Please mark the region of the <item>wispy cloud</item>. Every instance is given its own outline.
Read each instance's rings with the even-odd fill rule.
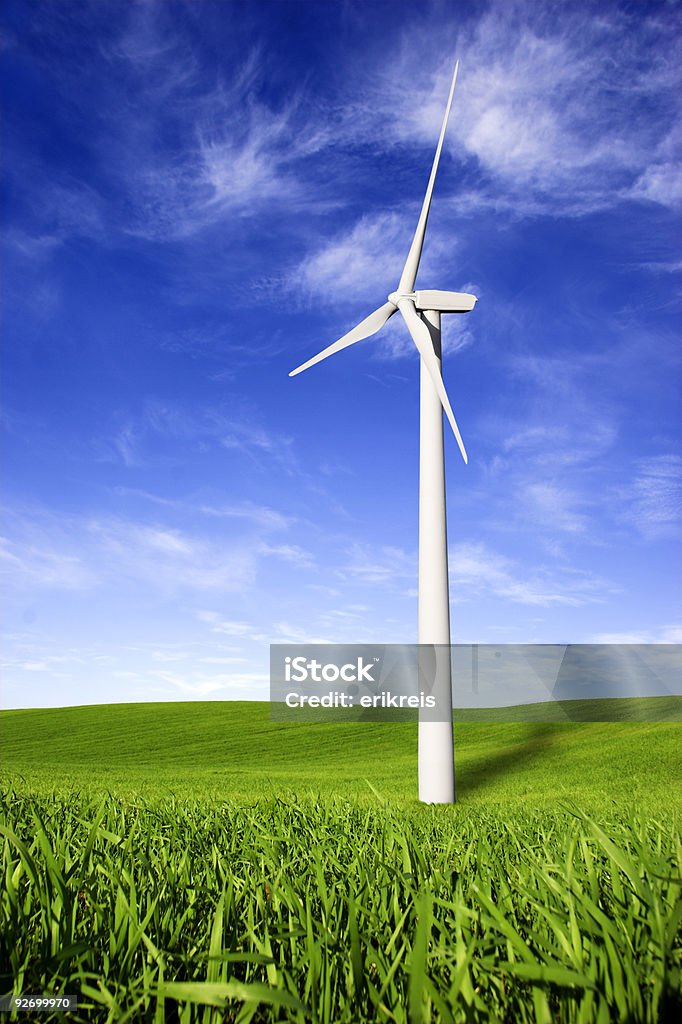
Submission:
[[[600,457],[611,448],[617,436],[617,429],[612,422],[605,419],[602,411],[602,419],[593,418],[587,437],[582,422],[570,425],[565,422],[545,423],[534,423],[522,427],[518,422],[497,420],[495,428],[501,438],[501,449],[503,453],[497,456],[493,468],[498,469],[516,463],[558,471],[586,464]]]
[[[431,17],[440,19],[441,38],[452,38],[452,52],[461,55],[462,62],[448,146],[458,157],[474,158],[480,172],[475,185],[458,198],[459,211],[473,211],[482,205],[508,209],[518,215],[555,211],[573,214],[609,206],[628,198],[646,198],[666,205],[679,201],[679,113],[673,100],[679,84],[674,53],[675,34],[656,13],[637,10],[630,14],[612,7],[601,17],[587,17],[582,9],[538,3],[531,6],[505,2],[491,4],[482,16],[458,26],[443,19],[440,7]],[[427,145],[436,137],[451,70],[451,58],[435,68],[422,57],[434,28],[428,15],[380,65],[364,104],[359,101],[354,115],[373,137]],[[668,107],[675,125],[648,116],[655,101]],[[620,55],[617,66],[611,57],[615,51]]]
[[[247,621],[227,618],[224,613],[211,610],[199,610],[197,614],[197,619],[209,627],[210,631],[219,636],[233,638],[235,642],[254,642],[260,645],[270,642],[270,636],[263,630],[262,623],[260,628]]]
[[[231,594],[250,588],[255,582],[259,559],[258,538],[242,537],[228,541],[158,522],[144,522],[112,517],[62,516],[25,512],[20,521],[13,520],[11,537],[0,550],[9,587],[25,589],[67,589],[80,590],[98,586],[121,587],[131,580],[162,593],[218,590]]]
[[[314,630],[308,627],[301,627],[293,625],[285,621],[282,621],[274,624],[274,633],[271,642],[285,644],[329,644],[339,642],[334,639],[332,634],[316,634]]]
[[[623,518],[632,524],[647,539],[651,540],[677,533],[682,525],[682,458],[675,454],[665,454],[638,460],[635,474],[628,489],[621,492]]]
[[[36,586],[60,590],[80,590],[92,588],[97,583],[97,575],[88,564],[82,553],[75,548],[65,550],[55,546],[45,531],[40,529],[32,532],[24,543],[13,538],[0,538],[0,571],[5,578],[5,586],[18,586],[23,589]]]
[[[462,592],[467,596],[473,593],[486,594],[524,605],[544,606],[561,605],[576,607],[603,601],[613,589],[612,584],[590,573],[556,566],[551,569],[527,567],[492,550],[482,543],[463,543],[451,547],[449,552],[451,595],[454,602],[463,599]]]
[[[476,595],[505,599],[517,604],[543,606],[562,605],[575,607],[603,601],[614,588],[611,583],[589,572],[572,568],[556,560],[549,566],[527,565],[501,554],[482,542],[464,542],[449,546],[450,599],[456,603]],[[364,584],[387,587],[406,596],[414,596],[417,576],[417,557],[397,548],[354,545],[350,552],[350,561],[336,572],[341,578],[355,580]]]
[[[466,167],[457,189],[459,213],[489,205],[532,215],[550,210],[577,214],[632,198],[667,205],[679,203],[680,117],[673,99],[679,89],[674,52],[675,34],[655,12],[611,9],[600,17],[586,17],[582,10],[542,3],[527,5],[505,2],[491,3],[481,16],[462,20],[445,14],[440,4],[424,10],[418,23],[395,33],[381,54],[337,77],[338,93],[323,107],[306,82],[275,100],[266,77],[267,55],[256,45],[225,60],[218,78],[208,79],[187,34],[180,33],[162,5],[133,4],[98,52],[108,71],[97,99],[103,113],[86,144],[107,169],[107,191],[66,175],[33,191],[35,223],[29,233],[35,250],[45,238],[60,239],[73,235],[132,234],[157,241],[186,239],[218,224],[241,231],[237,222],[273,212],[329,210],[329,185],[309,161],[314,153],[324,168],[334,162],[338,191],[334,203],[347,201],[339,158],[364,145],[373,155],[406,146],[433,149],[456,51],[463,61],[448,141],[449,151]],[[341,296],[346,280],[366,280],[366,294],[387,287],[382,274],[406,251],[414,217],[404,222],[391,210],[374,210],[354,228],[353,267],[345,260],[343,240],[303,261],[302,271]],[[445,57],[435,66],[430,58],[436,24]],[[44,32],[59,32],[56,19],[45,16]],[[666,121],[650,116],[653,108],[669,110]],[[77,67],[61,73],[73,77]]]
[[[322,296],[326,304],[373,302],[375,307],[384,302],[386,295],[396,286],[410,242],[409,227],[404,216],[393,212],[364,215],[349,231],[344,231],[305,258],[292,274],[291,285],[298,286],[308,298]]]
[[[112,442],[113,447],[119,456],[124,465],[130,467],[138,464],[137,447],[137,439],[134,426],[130,423],[120,429],[117,434],[113,437]]]
[[[682,644],[682,625],[669,625],[655,631],[638,631],[611,633],[598,633],[593,635],[589,642],[597,644]]]
[[[248,423],[235,420],[225,423],[225,429],[220,438],[220,443],[224,449],[237,451],[247,456],[256,463],[261,463],[264,457],[275,462],[289,475],[293,475],[297,472],[298,466],[293,450],[293,438],[280,434],[276,434]]]
[[[628,194],[634,199],[644,199],[660,205],[673,207],[682,205],[682,177],[680,163],[662,162],[649,167],[639,176]]]
[[[185,238],[235,216],[253,216],[275,202],[286,203],[287,208],[302,198],[296,178],[286,170],[293,155],[288,145],[290,113],[276,114],[238,94],[226,94],[222,90],[213,97],[210,119],[218,124],[224,119],[221,129],[212,131],[199,127],[192,138],[189,122],[186,127],[185,149],[170,160],[163,151],[150,157],[146,165],[136,168],[132,163],[127,167],[130,195],[136,198],[132,219],[128,228],[129,233],[157,240]],[[209,105],[209,99],[205,96],[198,110]],[[239,119],[234,118],[237,110],[241,112]]]
[[[117,414],[118,422],[111,437],[95,443],[107,459],[114,457],[126,466],[141,466],[151,461],[157,463],[165,459],[176,461],[178,457],[177,441],[199,453],[209,444],[215,451],[222,449],[244,456],[257,465],[277,465],[286,475],[294,475],[300,471],[294,451],[294,439],[285,433],[274,430],[258,422],[258,415],[251,410],[243,407],[244,403],[236,396],[229,412],[219,407],[206,407],[196,410],[187,405],[148,399],[137,413]]]
[[[137,677],[142,684],[148,683],[160,685],[164,700],[183,699],[246,699],[263,700],[267,698],[269,675],[263,672],[250,672],[237,669],[220,672],[214,672],[192,669],[184,672],[174,672],[166,670],[149,671],[145,673],[138,673]]]
[[[198,620],[208,625],[212,632],[226,635],[232,637],[247,638],[251,638],[254,632],[254,628],[249,622],[228,619],[219,613],[211,610],[200,610],[197,614]]]
[[[526,507],[531,521],[543,524],[550,523],[553,529],[573,534],[585,532],[588,524],[587,517],[579,510],[584,498],[564,487],[548,482],[529,483],[525,488]]]
[[[256,572],[255,553],[237,544],[221,543],[160,525],[148,525],[113,519],[96,519],[87,522],[87,533],[92,539],[95,549],[93,555],[110,580],[113,576],[132,578],[141,581],[155,589],[175,591],[184,589],[238,591],[253,584]]]
[[[365,584],[404,585],[406,581],[413,582],[416,577],[417,565],[416,557],[400,548],[389,546],[371,546],[357,543],[352,545],[348,552],[348,561],[337,569],[338,576],[345,579],[354,578]]]
[[[260,542],[255,549],[260,556],[276,558],[296,565],[302,568],[311,568],[315,566],[315,561],[310,553],[298,545],[292,544],[273,544],[265,542]]]
[[[269,530],[282,530],[286,529],[296,522],[295,518],[284,514],[268,506],[262,506],[250,501],[244,501],[237,504],[220,504],[216,505],[202,504],[197,509],[204,515],[211,517],[246,520],[250,524]]]
[[[118,129],[118,171],[128,193],[130,217],[124,228],[132,234],[159,241],[189,238],[217,224],[233,224],[235,219],[251,219],[271,209],[287,212],[299,206],[315,204],[317,198],[306,189],[302,161],[323,144],[325,134],[308,122],[296,90],[276,102],[265,98],[265,56],[257,44],[234,60],[224,62],[219,80],[207,87],[206,78],[197,72],[199,63],[184,37],[176,36],[168,19],[150,13],[142,26],[133,16],[118,44],[110,47],[110,60],[127,65],[135,75],[136,89],[152,90],[158,100],[141,110],[128,111],[128,120],[115,119]],[[170,72],[160,73],[164,63],[170,61]],[[164,142],[172,135],[175,143],[170,149]],[[152,53],[152,60],[140,55]]]
[[[19,256],[31,262],[40,263],[49,258],[62,242],[57,235],[48,233],[32,235],[22,228],[14,227],[6,230],[3,236],[3,242],[12,252],[14,256]]]
[[[613,521],[611,500],[606,495],[605,477],[608,469],[610,480],[615,471],[613,453],[618,431],[604,408],[592,416],[589,431],[584,425],[591,420],[584,410],[587,397],[572,385],[553,397],[553,402],[545,407],[546,394],[537,394],[521,403],[524,415],[482,417],[481,425],[494,453],[484,470],[488,524],[493,531],[529,538],[554,557],[570,554],[573,561],[580,557],[580,549],[605,543],[601,524]]]
[[[285,100],[266,99],[266,58],[256,42],[249,51],[226,53],[217,76],[206,76],[203,57],[163,4],[140,3],[127,6],[102,35],[97,4],[83,3],[74,11],[57,15],[44,9],[34,20],[32,30],[45,39],[45,52],[70,36],[76,22],[84,33],[91,29],[99,44],[92,48],[92,60],[98,63],[94,74],[89,53],[76,63],[66,60],[50,69],[56,88],[79,96],[71,115],[77,118],[87,114],[86,90],[95,82],[98,116],[81,140],[89,155],[105,169],[97,188],[66,173],[43,179],[41,163],[14,165],[20,189],[24,180],[32,180],[31,206],[36,240],[48,233],[60,241],[70,237],[134,236],[155,242],[188,239],[218,224],[231,224],[235,218],[252,218],[276,205],[289,209],[294,205],[316,201],[305,189],[300,164],[323,136],[306,123],[297,91],[289,91]]]
[[[177,510],[193,516],[203,516],[213,519],[222,519],[243,521],[250,525],[269,532],[286,530],[298,521],[295,517],[288,515],[269,506],[264,506],[249,500],[234,502],[220,502],[214,504],[199,500],[170,498],[141,489],[121,486],[114,488],[114,493],[125,498],[133,498],[168,509]]]

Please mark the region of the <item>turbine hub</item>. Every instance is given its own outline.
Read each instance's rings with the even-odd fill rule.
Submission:
[[[414,299],[416,293],[412,292],[406,292],[394,291],[388,295],[388,301],[392,303],[397,307],[399,300],[407,298]]]

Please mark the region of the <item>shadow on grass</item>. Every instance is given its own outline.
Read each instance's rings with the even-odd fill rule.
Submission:
[[[490,787],[501,777],[508,778],[511,771],[517,772],[532,765],[540,765],[556,741],[558,734],[556,723],[529,723],[525,739],[496,753],[492,751],[490,753],[465,762],[456,769],[456,793],[458,798],[467,796]]]

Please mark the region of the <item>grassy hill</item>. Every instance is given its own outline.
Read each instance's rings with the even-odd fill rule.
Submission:
[[[281,724],[271,722],[266,704],[207,702],[100,706],[1,712],[2,782],[0,797],[0,992],[77,993],[80,1006],[68,1016],[76,1024],[217,1022],[359,1024],[506,1020],[517,1024],[640,1021],[655,1024],[682,1018],[682,905],[679,886],[680,726],[676,721],[477,721],[455,725],[458,805],[427,808],[416,801],[416,723]]]
[[[3,780],[23,789],[44,793],[54,789],[152,798],[173,795],[183,798],[238,801],[271,794],[334,795],[377,801],[376,792],[391,803],[416,801],[417,732],[415,723],[333,723],[284,724],[270,721],[268,704],[255,702],[195,702],[187,703],[101,705],[74,708],[7,711],[0,713]],[[455,727],[458,804],[548,807],[566,798],[588,808],[641,806],[653,812],[680,805],[680,728],[676,721],[541,722],[535,721],[494,721],[458,722]],[[577,719],[581,708],[573,707],[570,714]]]

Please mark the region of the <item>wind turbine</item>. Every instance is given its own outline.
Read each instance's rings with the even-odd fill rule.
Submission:
[[[441,376],[441,313],[469,313],[476,303],[476,297],[466,293],[435,290],[414,290],[437,172],[457,78],[459,61],[455,66],[441,130],[425,195],[414,237],[396,290],[389,295],[387,302],[368,316],[344,336],[292,371],[288,376],[293,376],[351,345],[375,334],[394,313],[400,312],[420,356],[420,436],[419,525],[418,639],[420,645],[436,645],[433,690],[446,721],[419,721],[418,754],[419,800],[428,803],[454,803],[455,797],[450,654],[450,634],[443,428],[443,410],[446,415],[465,463],[468,458]]]

